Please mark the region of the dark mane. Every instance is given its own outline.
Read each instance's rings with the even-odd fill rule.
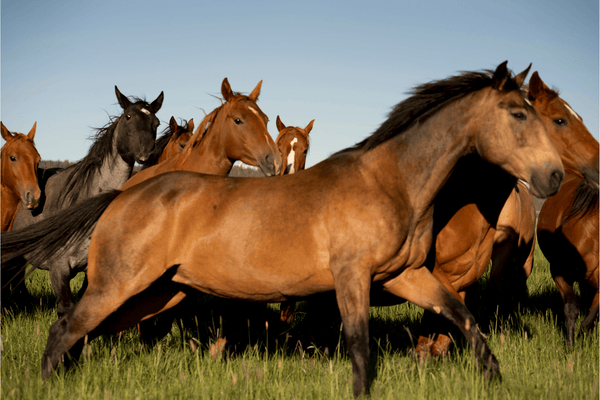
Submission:
[[[143,165],[142,169],[146,169],[156,164],[164,149],[171,139],[173,135],[171,131],[169,125],[161,132],[161,136],[155,141],[155,147],[148,159]],[[184,132],[189,132],[189,125],[187,120],[183,120],[182,125],[178,125],[179,128],[176,134],[175,139],[177,139]]]
[[[370,136],[353,146],[334,154],[339,154],[359,150],[367,151],[372,149],[405,131],[415,121],[429,117],[442,107],[455,100],[492,85],[493,71],[485,70],[472,72],[464,71],[457,75],[441,80],[434,81],[419,85],[409,92],[411,96],[395,106],[390,113],[387,120]],[[506,84],[507,90],[516,89],[511,73],[511,81]]]
[[[112,143],[116,127],[120,117],[109,116],[109,122],[104,126],[100,128],[93,128],[97,132],[90,137],[94,141],[87,155],[81,160],[65,169],[62,173],[69,173],[64,188],[60,193],[58,197],[58,205],[63,207],[68,199],[68,205],[76,203],[81,193],[88,185],[90,180],[102,165],[104,159],[108,157],[112,157]],[[145,100],[135,97],[131,97],[136,104],[140,104],[144,107],[150,106]]]
[[[599,191],[588,186],[585,180],[581,180],[576,189],[569,208],[569,211],[563,219],[563,224],[576,217],[580,218],[587,213],[599,206]]]

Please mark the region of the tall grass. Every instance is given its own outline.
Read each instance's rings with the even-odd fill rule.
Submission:
[[[352,374],[350,361],[346,354],[339,319],[333,318],[319,326],[317,349],[309,344],[311,336],[302,317],[310,318],[310,310],[300,305],[293,328],[278,324],[277,305],[250,310],[236,305],[220,318],[221,303],[208,296],[199,296],[188,304],[189,315],[182,315],[184,338],[175,323],[171,333],[151,348],[142,347],[136,329],[131,329],[120,336],[104,335],[85,346],[78,365],[68,372],[60,371],[46,383],[40,377],[40,363],[51,323],[56,320],[55,301],[46,272],[38,271],[28,279],[28,289],[35,300],[3,305],[2,330],[2,397],[8,399],[64,398],[69,399],[174,399],[182,398],[303,399],[347,399],[352,397]],[[391,307],[371,308],[371,359],[370,365],[371,391],[373,398],[390,399],[406,398],[463,399],[591,399],[599,396],[599,339],[597,326],[590,334],[578,338],[571,352],[565,346],[562,302],[550,276],[548,263],[537,248],[535,269],[528,281],[529,298],[516,306],[496,306],[496,299],[488,298],[486,276],[468,295],[468,303],[500,364],[503,377],[501,382],[485,382],[469,347],[457,331],[448,356],[441,360],[417,361],[413,350],[422,313],[420,308],[407,303]],[[221,336],[227,337],[228,346],[222,354],[211,355],[210,346]],[[78,276],[71,284],[76,291],[81,284],[82,277]]]

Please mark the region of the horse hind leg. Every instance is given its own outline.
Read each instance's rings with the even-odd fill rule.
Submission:
[[[431,312],[444,316],[458,327],[466,337],[473,348],[476,357],[483,370],[486,377],[493,378],[501,378],[499,363],[489,348],[477,326],[474,318],[465,305],[448,293],[446,289],[435,278],[426,267],[406,270],[389,285],[385,285],[385,290],[397,296],[405,299]]]

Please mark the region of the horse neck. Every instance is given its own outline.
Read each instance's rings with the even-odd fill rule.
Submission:
[[[362,155],[366,165],[371,167],[371,174],[387,194],[405,204],[410,204],[414,212],[414,217],[418,219],[430,210],[434,200],[450,176],[460,158],[474,151],[475,132],[470,128],[469,120],[475,116],[475,111],[465,111],[465,107],[461,107],[464,97],[449,104],[424,120],[413,123],[407,130]]]
[[[218,115],[214,122],[210,124],[204,138],[198,143],[187,151],[180,153],[181,160],[177,164],[177,169],[207,174],[224,176],[228,175],[233,166],[233,162],[229,158],[226,150],[227,144],[227,136],[228,132],[218,128],[222,124]]]
[[[102,160],[101,164],[93,178],[94,184],[89,186],[94,188],[99,187],[104,190],[117,189],[121,188],[125,182],[129,179],[132,173],[134,163],[126,162],[120,155],[117,148],[118,132],[118,125],[112,139],[112,144],[111,151],[106,154]]]

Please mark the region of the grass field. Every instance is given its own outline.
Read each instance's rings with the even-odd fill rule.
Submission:
[[[307,337],[301,304],[294,327],[287,328],[277,323],[277,305],[254,310],[252,320],[236,319],[232,322],[217,317],[220,303],[209,296],[198,296],[191,304],[197,315],[183,317],[184,339],[175,323],[169,334],[152,348],[142,347],[135,328],[120,336],[105,335],[91,342],[85,347],[78,365],[67,373],[61,371],[47,383],[40,379],[40,363],[51,323],[56,320],[55,301],[46,271],[38,271],[29,278],[28,287],[35,300],[26,304],[3,304],[1,331],[2,399],[64,398],[69,399],[224,399],[345,399],[352,398],[351,363],[345,352],[339,321],[335,318],[320,328],[324,343],[332,344],[328,355],[310,345],[300,344],[297,339]],[[483,379],[469,347],[457,332],[449,356],[439,361],[417,361],[412,350],[422,313],[418,307],[409,304],[371,309],[371,394],[375,399],[599,399],[599,338],[597,325],[591,334],[576,339],[574,350],[568,351],[564,343],[562,302],[549,273],[549,265],[537,248],[535,268],[528,282],[529,299],[510,311],[497,308],[495,300],[486,298],[486,278],[469,294],[467,301],[500,364],[503,377],[501,382],[488,382]],[[210,346],[220,336],[227,337],[228,346],[222,355],[211,356]],[[74,289],[81,285],[82,275],[71,281]],[[245,313],[236,305],[237,314]]]

